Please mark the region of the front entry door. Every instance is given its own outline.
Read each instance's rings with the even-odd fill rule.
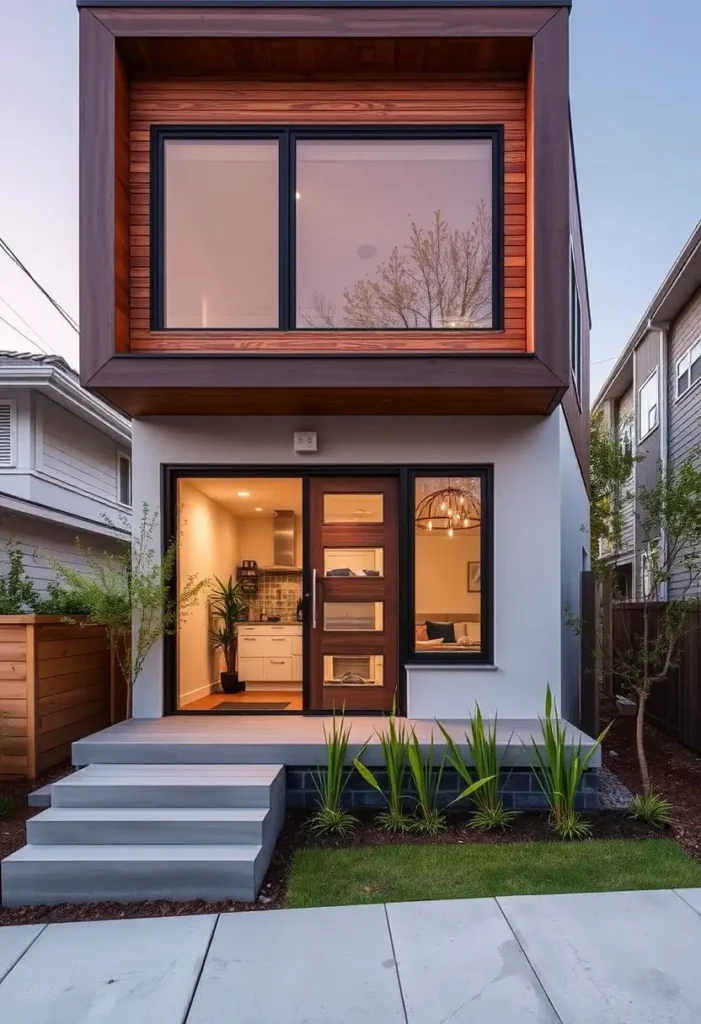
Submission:
[[[310,551],[312,578],[310,640],[310,710],[391,711],[396,698],[398,682],[398,479],[391,477],[345,478],[312,478],[310,482]]]

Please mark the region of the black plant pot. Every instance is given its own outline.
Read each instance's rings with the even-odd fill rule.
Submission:
[[[229,694],[233,694],[243,692],[245,689],[245,683],[239,680],[238,673],[236,672],[222,672],[220,675],[220,679],[223,692]]]

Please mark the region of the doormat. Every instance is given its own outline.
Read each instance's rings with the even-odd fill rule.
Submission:
[[[258,703],[239,700],[235,699],[221,701],[213,706],[212,710],[229,710],[258,712],[263,711],[283,711],[289,707],[290,702],[272,702]]]

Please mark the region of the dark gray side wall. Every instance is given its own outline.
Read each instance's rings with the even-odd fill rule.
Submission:
[[[668,456],[671,464],[679,464],[696,448],[701,445],[701,383],[697,383],[676,401],[676,364],[694,342],[701,338],[701,288],[670,327],[668,337]],[[680,566],[673,574],[670,584],[670,596],[678,596],[682,586],[683,573]],[[694,593],[701,594],[701,586],[696,585]]]

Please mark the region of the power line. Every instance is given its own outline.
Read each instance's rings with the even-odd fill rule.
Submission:
[[[35,285],[63,318],[73,329],[77,333],[79,333],[79,325],[38,281],[16,255],[7,243],[0,236],[0,250],[4,252],[26,275]]]
[[[34,343],[37,347],[47,355],[51,352],[54,354],[58,354],[54,348],[32,327],[4,297],[0,295],[0,300],[20,322],[24,324],[40,341]]]
[[[23,332],[0,314],[0,321],[37,348],[47,354],[38,344],[38,343]]]

